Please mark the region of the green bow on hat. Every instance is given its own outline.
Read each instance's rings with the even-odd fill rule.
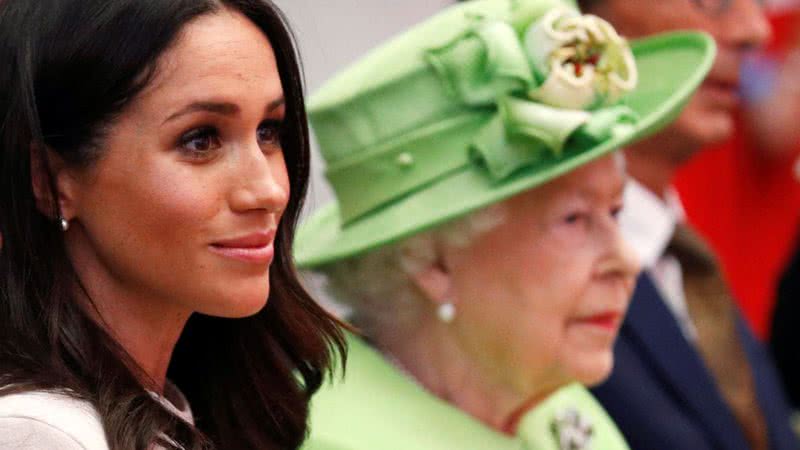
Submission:
[[[630,42],[630,47],[607,23],[593,16],[580,15],[568,0],[473,0],[453,6],[388,42],[333,78],[312,99],[307,109],[338,201],[306,220],[295,239],[295,256],[299,266],[311,267],[341,259],[407,237],[539,185],[659,129],[674,119],[711,67],[716,50],[712,38],[700,33],[678,32]]]
[[[635,113],[627,106],[616,106],[591,113],[577,108],[605,106],[612,97],[599,91],[612,85],[620,86],[612,100],[617,101],[620,94],[635,88],[636,68],[632,56],[617,58],[606,55],[630,54],[630,49],[607,22],[593,16],[581,16],[572,9],[555,8],[528,29],[526,43],[533,48],[527,52],[512,25],[502,21],[480,22],[474,29],[445,46],[428,52],[427,59],[445,85],[446,91],[466,104],[477,107],[495,106],[498,111],[496,117],[480,130],[471,146],[473,157],[484,164],[495,181],[502,179],[519,169],[542,159],[546,150],[559,158],[567,139],[574,137],[589,147],[616,134],[628,133],[636,119]],[[581,67],[576,58],[580,46],[588,47],[593,44],[592,54],[583,50],[608,72],[602,75],[590,62]],[[543,54],[541,47],[549,47]],[[529,96],[540,100],[530,101]],[[559,53],[568,59],[559,58]]]

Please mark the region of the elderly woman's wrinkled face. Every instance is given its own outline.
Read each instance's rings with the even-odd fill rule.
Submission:
[[[100,160],[86,169],[69,169],[59,176],[59,187],[63,192],[62,211],[72,224],[65,236],[73,262],[87,287],[122,304],[122,299],[151,302],[153,314],[161,314],[165,308],[230,317],[250,315],[263,308],[269,293],[269,268],[272,260],[274,236],[289,195],[289,182],[279,138],[284,111],[282,86],[271,45],[260,29],[240,14],[225,10],[199,18],[186,26],[176,44],[161,56],[155,78],[108,129]]]
[[[447,249],[445,260],[451,277],[451,294],[456,303],[458,316],[452,324],[465,348],[498,382],[511,387],[522,395],[549,387],[554,388],[572,380],[592,385],[607,377],[613,365],[612,346],[627,308],[638,270],[638,261],[622,240],[616,218],[620,210],[625,174],[620,160],[612,156],[591,163],[545,185],[504,201],[504,221],[489,231],[476,237],[468,247]]]

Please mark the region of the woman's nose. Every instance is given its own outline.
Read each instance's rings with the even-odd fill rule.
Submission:
[[[243,154],[237,161],[234,176],[235,186],[231,193],[230,203],[233,210],[239,212],[245,212],[253,210],[262,210],[270,212],[281,212],[286,206],[289,199],[289,191],[284,160],[281,151],[266,155],[255,142],[251,148],[241,150]]]
[[[608,244],[608,251],[599,268],[601,275],[614,275],[626,277],[636,277],[641,269],[639,257],[633,248],[623,237],[618,224],[615,222],[610,227],[607,234]]]
[[[616,252],[620,261],[620,271],[627,275],[634,277],[638,275],[641,269],[641,263],[638,255],[633,248],[624,238],[619,231],[617,234]]]

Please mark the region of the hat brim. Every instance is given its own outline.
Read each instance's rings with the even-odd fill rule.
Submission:
[[[713,64],[716,48],[712,37],[702,33],[686,31],[663,34],[630,42],[639,72],[639,86],[626,97],[625,101],[641,118],[629,133],[617,136],[591,148],[566,148],[558,161],[550,160],[522,170],[501,182],[492,181],[478,166],[450,176],[366,215],[342,228],[337,203],[322,208],[302,225],[296,235],[294,253],[297,265],[304,268],[311,268],[356,255],[424,231],[552,180],[584,164],[662,129],[678,116]]]

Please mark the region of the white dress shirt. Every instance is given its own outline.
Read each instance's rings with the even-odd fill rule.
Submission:
[[[671,239],[677,224],[685,220],[684,211],[677,193],[670,188],[664,201],[633,179],[629,179],[624,192],[624,206],[619,219],[622,232],[624,237],[636,252],[645,271],[649,273],[666,304],[675,317],[685,337],[691,341],[696,340],[696,332],[689,315],[683,287],[682,272],[680,264],[674,256],[664,253]]]

